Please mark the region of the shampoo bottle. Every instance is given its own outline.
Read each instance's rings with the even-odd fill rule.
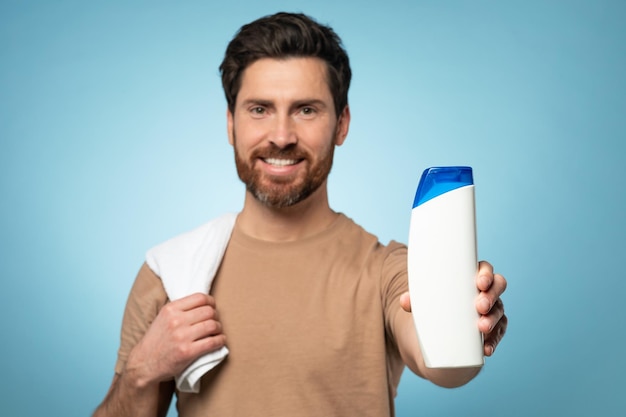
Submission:
[[[483,346],[483,337],[478,328],[478,313],[475,306],[476,298],[478,292],[475,281],[477,270],[477,258],[474,189],[472,167],[432,167],[424,171],[418,186],[411,215],[408,245],[408,280],[413,317],[426,367],[432,368],[446,368],[480,366],[484,365]]]

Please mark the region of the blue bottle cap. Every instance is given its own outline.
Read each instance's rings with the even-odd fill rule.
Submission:
[[[469,185],[473,185],[473,179],[472,168],[467,166],[450,166],[446,167],[432,167],[425,170],[422,175],[417,189],[413,205],[414,208],[440,195],[458,188]]]

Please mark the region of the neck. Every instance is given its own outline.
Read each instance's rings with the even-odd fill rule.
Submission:
[[[244,207],[238,218],[238,225],[245,234],[261,240],[272,241],[293,241],[313,235],[325,230],[339,215],[330,209],[328,201],[326,183],[322,186],[306,199],[292,206],[284,208],[275,208],[269,207],[260,202],[250,193],[246,192]]]

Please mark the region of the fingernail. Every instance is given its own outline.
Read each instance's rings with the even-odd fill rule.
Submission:
[[[482,310],[486,312],[489,311],[490,307],[490,303],[488,299],[484,297],[479,301],[479,305]]]

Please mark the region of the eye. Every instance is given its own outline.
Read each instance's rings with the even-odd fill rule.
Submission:
[[[313,107],[305,106],[300,109],[300,113],[305,116],[311,116],[315,114],[316,112],[316,111]]]
[[[249,107],[248,111],[251,117],[257,119],[266,117],[267,113],[267,109],[265,106],[259,105],[256,105]]]

